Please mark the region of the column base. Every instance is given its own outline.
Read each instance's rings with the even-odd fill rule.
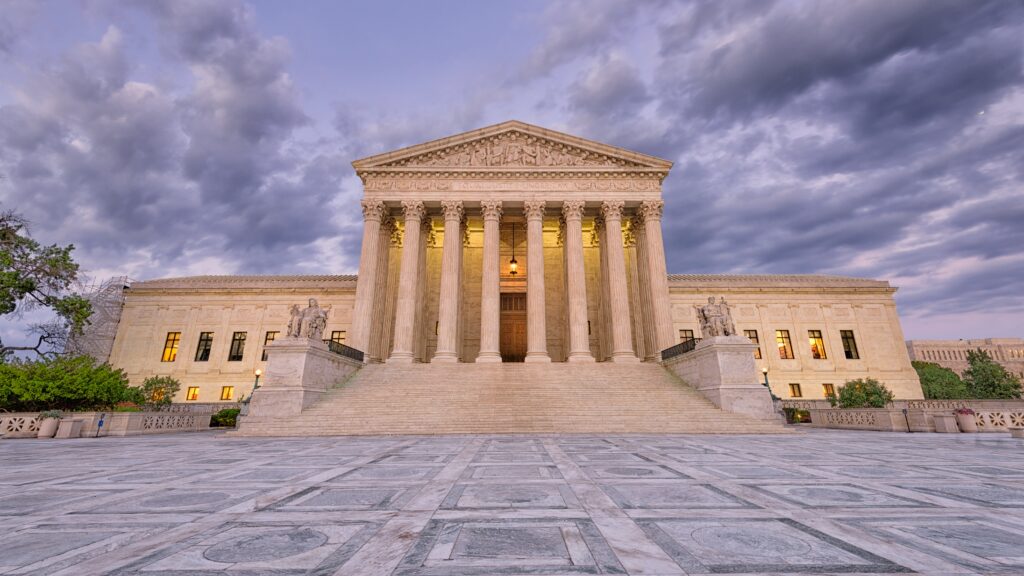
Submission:
[[[631,353],[624,352],[622,353],[613,353],[611,361],[615,363],[639,363],[640,359]]]
[[[459,359],[454,353],[438,353],[431,359],[430,363],[457,363]]]
[[[574,363],[591,363],[596,362],[595,358],[591,354],[582,352],[578,352],[574,353],[571,352],[567,358],[567,362]]]
[[[410,364],[414,362],[414,357],[412,353],[396,352],[391,355],[387,360],[386,363],[391,364]]]
[[[526,363],[551,363],[551,358],[545,353],[528,353],[523,361]]]
[[[492,352],[481,352],[479,356],[475,360],[476,363],[501,363],[502,359],[500,353]]]

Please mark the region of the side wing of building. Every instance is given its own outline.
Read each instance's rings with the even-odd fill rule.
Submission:
[[[900,398],[923,398],[920,383],[903,343],[903,334],[893,296],[896,290],[885,281],[829,276],[799,275],[683,275],[669,275],[674,325],[680,340],[701,336],[695,305],[706,303],[709,296],[724,297],[730,305],[736,330],[758,342],[757,363],[759,372],[768,367],[768,380],[775,395],[784,399],[824,399],[828,389],[836,389],[849,380],[870,377],[882,382]]]

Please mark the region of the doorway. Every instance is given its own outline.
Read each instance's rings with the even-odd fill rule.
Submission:
[[[527,350],[527,334],[526,293],[502,293],[501,297],[500,334],[500,351],[503,362],[524,362]]]

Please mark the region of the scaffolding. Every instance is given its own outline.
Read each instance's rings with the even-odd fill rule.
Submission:
[[[107,362],[111,354],[123,308],[126,290],[130,288],[130,281],[127,276],[117,276],[98,284],[94,284],[82,290],[82,295],[91,303],[92,311],[89,321],[80,334],[70,334],[65,347],[65,353],[90,356],[101,362]]]

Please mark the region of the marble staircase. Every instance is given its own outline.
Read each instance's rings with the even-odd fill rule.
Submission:
[[[372,364],[364,367],[345,382],[328,391],[323,399],[294,418],[244,418],[235,434],[249,436],[295,436],[490,433],[784,433],[788,430],[779,422],[758,420],[720,410],[695,390],[658,364],[566,364]]]

